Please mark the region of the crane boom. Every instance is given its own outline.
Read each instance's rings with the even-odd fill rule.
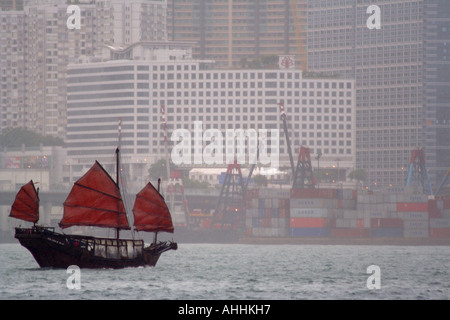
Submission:
[[[447,180],[450,175],[450,169],[449,169],[443,178],[440,184],[436,190],[435,193],[436,197],[437,196],[442,188],[445,184]]]
[[[287,125],[286,114],[283,103],[279,103],[279,105],[281,113],[281,118],[283,122],[284,130],[286,141],[288,151],[291,167],[292,173],[293,175],[291,176],[295,176],[295,170],[296,172],[293,156],[291,146],[288,129]]]

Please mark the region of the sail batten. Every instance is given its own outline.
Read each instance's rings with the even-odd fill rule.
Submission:
[[[16,196],[15,200],[11,208],[10,215],[8,216],[15,218],[26,221],[30,222],[35,223],[39,220],[39,198],[33,182],[32,180],[24,186],[23,185]]]
[[[134,226],[137,231],[156,232],[164,232],[173,233],[174,229],[170,213],[166,203],[160,193],[155,189],[151,183],[149,183],[136,195],[136,199],[133,210],[134,218]]]
[[[74,183],[79,187],[88,190],[93,191],[100,194],[110,197],[119,201],[122,201],[122,198],[114,195],[109,194],[105,192],[100,191],[102,190],[97,190],[87,186],[81,185],[78,183]]]
[[[61,228],[67,228],[73,226],[90,226],[107,228],[126,229],[130,229],[126,215],[125,209],[119,188],[109,175],[97,161],[91,169],[75,183],[69,195],[64,203],[64,213],[63,218],[60,223]]]

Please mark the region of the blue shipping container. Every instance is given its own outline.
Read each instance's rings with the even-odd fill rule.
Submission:
[[[371,234],[373,237],[377,237],[384,238],[382,237],[391,238],[396,238],[403,237],[403,228],[372,228],[371,230]]]
[[[264,218],[265,216],[265,209],[263,208],[259,208],[258,211],[258,217],[260,218]]]
[[[274,218],[278,218],[278,209],[276,208],[272,208],[271,211],[271,217]]]
[[[259,199],[258,202],[258,207],[264,209],[265,207],[265,199]]]
[[[330,229],[328,228],[291,228],[291,236],[294,237],[328,237],[330,234]]]

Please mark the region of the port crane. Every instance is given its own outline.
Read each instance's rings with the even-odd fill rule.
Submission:
[[[446,183],[450,175],[450,169],[448,169],[448,170],[441,181],[441,182],[437,189],[436,190],[434,195],[437,196],[442,189],[443,187]]]
[[[240,164],[237,163],[237,159],[235,159],[234,163],[228,165],[219,197],[219,199],[215,209],[211,225],[211,228],[219,222],[222,229],[225,224],[230,224],[234,229],[240,226],[244,219],[244,215],[246,204],[246,193],[259,157],[259,147],[257,147],[255,158],[250,168],[249,173],[245,181],[244,180]]]
[[[293,157],[289,135],[286,112],[283,103],[279,103],[280,110],[281,114],[281,118],[283,122],[284,131],[291,167],[293,179],[293,183],[292,188],[295,189],[311,188],[315,188],[316,184],[316,180],[313,174],[311,162],[310,149],[301,145],[300,149],[297,164],[295,167]]]
[[[228,165],[217,204],[213,216],[212,222],[209,228],[213,228],[216,224],[220,224],[220,228],[224,228],[226,225],[236,229],[242,221],[245,208],[245,198],[246,190],[241,168],[235,159],[234,163]]]
[[[425,161],[425,153],[423,149],[417,149],[413,150],[411,158],[406,184],[406,186],[411,186],[415,179],[422,187],[424,193],[428,193],[429,195],[433,195],[429,176]]]

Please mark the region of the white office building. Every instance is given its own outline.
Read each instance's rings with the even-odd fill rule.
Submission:
[[[170,139],[175,129],[187,129],[194,137],[195,123],[202,122],[203,130],[218,129],[225,135],[227,129],[279,130],[279,142],[280,166],[289,166],[288,152],[278,103],[283,103],[287,114],[290,139],[295,162],[301,145],[309,147],[316,168],[315,154],[321,151],[320,168],[339,165],[341,170],[355,168],[355,83],[351,80],[314,78],[304,79],[299,69],[237,70],[215,69],[212,61],[193,60],[189,43],[154,42],[150,43],[141,42],[122,49],[106,48],[104,54],[103,62],[69,64],[67,96],[68,114],[67,134],[68,156],[71,162],[70,181],[76,179],[96,160],[106,163],[113,163],[115,149],[118,144],[119,121],[121,121],[121,137],[122,155],[132,180],[147,179],[149,166],[156,161],[165,157],[163,116],[161,105],[165,106],[169,146],[169,155],[174,144]],[[196,151],[192,143],[192,153]]]

